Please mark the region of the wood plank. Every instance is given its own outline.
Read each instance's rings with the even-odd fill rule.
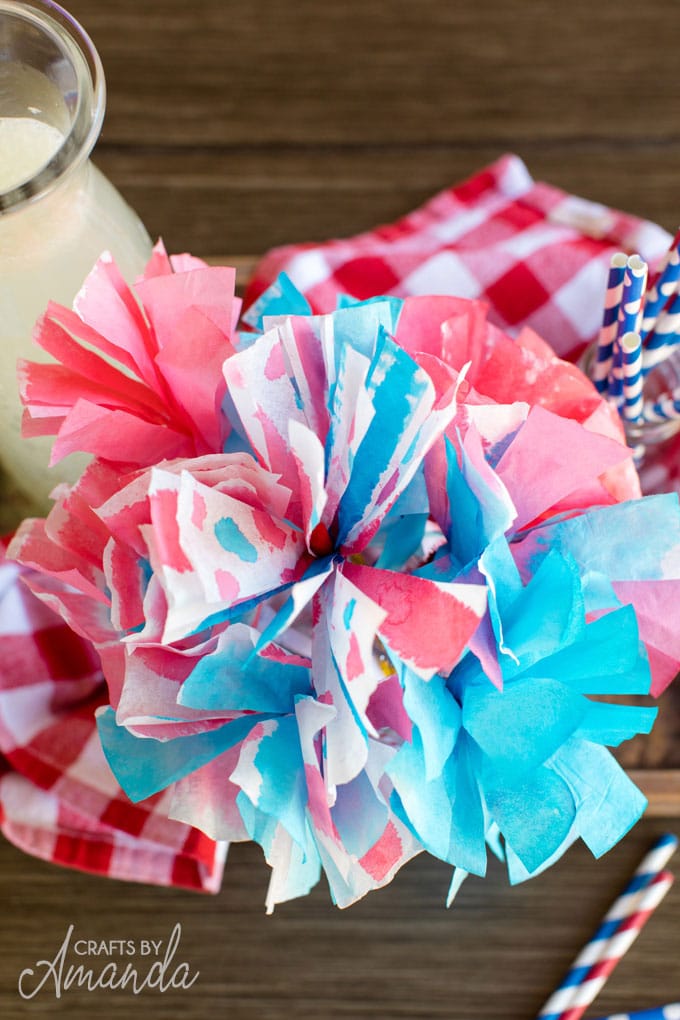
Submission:
[[[640,823],[616,849],[597,862],[582,844],[574,846],[556,866],[529,883],[511,888],[501,866],[492,859],[486,880],[468,879],[450,912],[443,907],[452,869],[425,855],[408,864],[390,885],[343,912],[331,906],[324,882],[307,897],[281,906],[268,918],[262,908],[269,873],[258,847],[238,844],[231,849],[221,893],[215,897],[111,881],[61,869],[28,857],[0,839],[0,900],[5,912],[0,939],[0,1016],[14,1020],[29,1014],[73,1020],[183,1017],[198,1020],[214,1015],[237,1020],[370,1020],[524,1020],[535,1015],[655,837],[674,823],[662,819]],[[52,959],[72,923],[76,939],[166,939],[178,921],[183,931],[176,961],[186,961],[200,976],[190,991],[145,992],[136,999],[127,992],[71,990],[57,1000],[45,991],[28,1004],[20,1001],[15,987],[20,971],[41,959]],[[680,889],[675,887],[603,992],[590,1016],[677,1000],[680,945]],[[85,957],[87,963],[100,969],[108,958]],[[131,959],[144,973],[149,965],[137,954]],[[66,962],[83,962],[70,953]]]
[[[350,235],[398,218],[443,189],[459,182],[499,157],[504,149],[485,143],[473,147],[441,146],[423,151],[404,145],[385,151],[376,146],[354,151],[332,148],[305,151],[239,150],[223,152],[142,149],[138,152],[100,146],[95,153],[96,161],[138,211],[152,236],[163,235],[170,250],[189,250],[213,256],[226,252],[263,252],[276,245]],[[614,171],[623,157],[618,147],[604,144],[577,150],[567,143],[524,146],[523,156],[534,177],[594,201],[599,201],[657,221],[672,231],[678,218],[677,167],[680,163],[680,141],[660,157],[653,147],[628,148],[625,153],[626,173]]]
[[[195,145],[371,143],[452,143],[485,138],[504,145],[521,145],[534,138],[637,138],[659,143],[678,135],[677,109],[667,97],[677,54],[677,10],[668,0],[648,0],[643,4],[571,2],[567,18],[562,0],[544,0],[539,4],[486,0],[485,4],[443,3],[438,0],[346,0],[342,5],[303,0],[291,5],[254,0],[246,4],[226,4],[221,0],[203,0],[190,17],[184,0],[142,5],[133,0],[107,5],[95,0],[70,0],[69,7],[88,28],[101,52],[108,78],[110,99],[106,136],[117,143]]]
[[[680,818],[680,769],[632,769],[629,774],[632,780],[637,784],[649,801],[646,816],[650,818],[667,817]]]

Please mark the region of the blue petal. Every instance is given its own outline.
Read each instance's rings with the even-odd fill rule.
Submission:
[[[414,730],[413,743],[402,745],[387,770],[394,784],[392,807],[395,812],[417,837],[427,851],[441,859],[468,872],[484,876],[486,868],[486,852],[484,815],[480,794],[466,746],[461,745],[461,754],[457,751],[448,759],[438,779],[428,781],[425,774],[423,746],[418,731]]]
[[[455,751],[458,762],[450,839],[452,848],[451,856],[455,863],[469,872],[481,876],[485,875],[487,863],[485,814],[477,779],[473,752],[470,747],[469,738],[463,733]]]
[[[281,714],[293,711],[296,695],[311,693],[310,671],[305,667],[278,662],[253,653],[254,639],[250,629],[235,623],[225,634],[226,645],[217,651],[203,657],[181,687],[178,700],[180,704],[201,710],[254,711]]]
[[[476,560],[487,546],[500,537],[511,527],[515,514],[508,494],[504,499],[500,491],[492,487],[475,466],[464,445],[461,445],[461,463],[459,467],[455,446],[446,438],[447,469],[447,491],[449,499],[451,520],[448,538],[451,549],[462,567]],[[470,434],[467,441],[479,443],[481,456],[481,441]]]
[[[502,615],[503,641],[517,660],[516,664],[503,661],[503,674],[508,677],[525,670],[531,665],[581,637],[585,629],[585,611],[578,569],[573,561],[552,551],[542,562],[537,572],[510,607]]]
[[[372,304],[385,304],[389,305],[391,320],[387,330],[392,334],[395,333],[404,303],[404,299],[389,295],[381,295],[361,300],[355,298],[348,294],[340,293],[337,297],[337,308],[341,309],[354,308]]]
[[[382,537],[384,542],[376,567],[394,570],[403,569],[407,562],[420,548],[429,516],[429,501],[422,463],[410,483],[399,497],[382,524],[377,541]]]
[[[337,357],[345,344],[373,360],[381,336],[394,332],[393,308],[391,299],[384,299],[375,301],[360,302],[348,307],[341,308],[332,313],[334,332],[334,344]]]
[[[440,776],[447,760],[453,752],[461,723],[461,712],[460,707],[447,687],[445,679],[436,674],[429,680],[423,679],[399,662],[398,671],[404,691],[404,707],[409,717],[420,732],[422,741],[426,782]]]
[[[465,691],[463,703],[463,726],[485,754],[483,782],[497,782],[520,778],[548,759],[574,733],[585,718],[589,702],[561,683],[551,679],[536,679],[526,680],[522,678],[507,684],[502,693],[488,684],[486,689],[478,685]]]
[[[639,640],[636,614],[631,605],[608,613],[586,626],[583,638],[551,656],[547,656],[525,672],[525,676],[533,675],[558,677],[575,691],[585,694],[601,695],[612,694],[649,694],[651,676],[646,652]]]
[[[642,500],[631,500],[611,506],[591,510],[587,513],[536,531],[536,556],[540,558],[548,544],[575,558],[584,574],[593,573],[620,580],[651,580],[664,578],[664,562],[669,562],[676,553],[677,538],[680,527],[680,508],[677,493],[647,496]],[[644,540],[634,538],[643,535]]]
[[[484,528],[482,509],[476,496],[471,489],[458,462],[456,450],[450,440],[446,437],[447,480],[446,485],[450,511],[450,525],[447,537],[451,553],[461,570],[469,563],[478,557],[488,543]]]
[[[453,864],[458,862],[450,859],[451,845],[452,806],[455,796],[456,761],[451,757],[447,762],[440,776],[432,781],[426,780],[423,746],[418,729],[413,729],[412,744],[404,743],[386,769],[392,780],[396,795],[392,800],[393,810],[415,834],[428,852],[441,859]]]
[[[310,315],[312,310],[307,300],[285,273],[280,273],[278,277],[244,313],[242,317],[243,321],[261,334],[265,329],[263,320],[265,316],[275,316]]]
[[[611,746],[617,746],[639,734],[648,734],[651,730],[658,713],[658,708],[630,706],[593,702],[589,706],[585,717],[578,729],[577,736],[596,743]]]
[[[540,767],[523,781],[507,786],[485,791],[487,806],[494,820],[498,825],[506,841],[528,871],[534,872],[556,853],[568,837],[576,814],[576,806],[569,785],[558,775],[548,768]]]
[[[367,386],[372,395],[375,413],[370,425],[356,453],[351,476],[338,508],[339,545],[363,517],[381,477],[389,466],[400,438],[410,419],[415,408],[426,392],[430,384],[424,373],[405,351],[396,345],[385,332],[381,332],[367,381]]]
[[[273,874],[267,896],[268,906],[287,901],[308,894],[320,878],[321,864],[319,855],[308,828],[308,837],[304,849],[295,842],[291,842],[287,873],[284,878],[280,873]],[[262,847],[267,860],[271,863],[275,860],[276,838],[278,830],[278,824],[276,820],[262,813],[254,806],[242,790],[237,797],[237,805],[247,832],[251,839]]]
[[[581,837],[594,855],[600,857],[618,843],[643,814],[647,801],[608,750],[595,744],[575,738],[562,748],[552,761],[551,766],[569,785],[577,805],[576,825]]]
[[[428,519],[428,513],[421,515],[412,515],[395,518],[385,523],[381,529],[381,533],[384,537],[383,548],[375,565],[379,568],[393,570],[402,570],[408,561],[420,548]]]
[[[165,741],[138,737],[116,723],[114,710],[109,707],[97,714],[97,726],[104,753],[116,778],[131,801],[137,802],[153,795],[206,764],[247,737],[253,727],[270,716],[252,715],[231,721],[218,729]]]
[[[306,825],[307,792],[304,767],[300,743],[296,716],[287,716],[278,719],[275,729],[260,740],[253,765],[261,777],[256,806],[262,812],[279,821],[299,847],[304,847],[307,840]]]

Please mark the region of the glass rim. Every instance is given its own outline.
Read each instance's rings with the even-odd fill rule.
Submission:
[[[71,61],[76,77],[78,93],[75,114],[69,131],[53,156],[28,179],[6,190],[0,190],[0,216],[40,198],[88,158],[100,133],[106,106],[106,88],[104,72],[100,56],[89,35],[73,16],[53,0],[0,0],[0,16],[11,16],[28,22],[52,39],[59,48]],[[70,58],[80,56],[80,60]]]

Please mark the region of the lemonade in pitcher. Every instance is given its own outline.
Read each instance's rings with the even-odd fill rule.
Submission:
[[[24,440],[19,433],[22,413],[16,378],[16,361],[20,357],[38,360],[48,357],[30,340],[34,323],[51,299],[69,306],[90,269],[104,250],[110,251],[129,282],[141,272],[152,247],[141,221],[112,185],[88,160],[101,128],[105,102],[105,86],[99,57],[86,34],[64,10],[49,2],[16,3],[0,0],[0,465],[37,507],[45,508],[49,492],[60,480],[73,480],[83,467],[73,457],[48,470],[50,438]]]

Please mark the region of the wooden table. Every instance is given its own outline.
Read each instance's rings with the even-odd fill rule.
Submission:
[[[239,255],[244,261],[277,243],[351,233],[393,218],[507,150],[522,154],[536,177],[676,227],[679,207],[680,89],[677,73],[680,5],[672,0],[522,3],[517,0],[346,0],[339,4],[278,0],[162,2],[71,0],[70,8],[89,30],[100,50],[108,76],[110,104],[96,160],[171,250],[189,250],[206,256]],[[267,871],[257,847],[233,847],[222,891],[217,898],[109,882],[39,863],[0,843],[0,1015],[10,1020],[28,1015],[113,1018],[222,1016],[231,1020],[443,1018],[450,1020],[531,1020],[655,834],[680,822],[657,817],[674,808],[680,790],[673,774],[642,779],[654,796],[654,814],[600,863],[578,846],[547,874],[523,887],[510,889],[499,867],[492,864],[488,880],[467,882],[450,913],[443,908],[450,869],[423,857],[410,864],[389,887],[343,913],[331,908],[325,888],[263,916]],[[53,958],[70,924],[81,939],[167,939],[177,921],[183,930],[177,957],[201,972],[191,990],[163,993],[73,992],[22,1002],[16,988],[19,972],[41,958]],[[680,889],[675,889],[604,991],[590,1017],[680,999]],[[639,768],[680,768],[680,709],[677,694],[664,700],[658,737],[626,750],[626,763]],[[23,509],[17,498],[4,506],[0,523],[7,528]]]

